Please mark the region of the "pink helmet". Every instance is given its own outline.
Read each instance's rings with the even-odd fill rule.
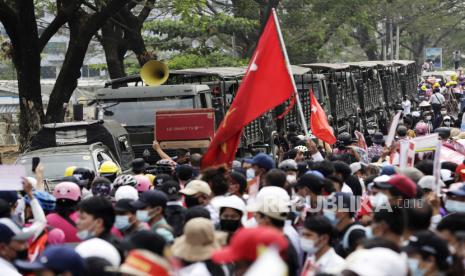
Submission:
[[[81,196],[81,192],[79,186],[76,184],[72,182],[61,182],[55,186],[53,193],[53,195],[57,200],[60,199],[67,199],[75,201],[78,201]]]
[[[416,124],[415,129],[416,135],[419,136],[426,135],[428,132],[428,126],[425,122],[421,122],[421,121]]]
[[[135,177],[137,181],[137,183],[135,187],[138,192],[144,192],[149,190],[152,183],[148,177],[144,175],[135,175]]]

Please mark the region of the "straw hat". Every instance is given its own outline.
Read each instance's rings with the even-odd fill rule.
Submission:
[[[186,261],[191,262],[204,261],[210,259],[213,252],[221,247],[215,236],[214,226],[211,220],[204,218],[194,218],[187,222],[184,228],[184,235],[176,239],[171,249],[173,255]]]

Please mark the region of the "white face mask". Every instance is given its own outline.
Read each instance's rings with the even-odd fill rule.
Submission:
[[[447,113],[447,111],[440,111],[441,115],[446,115]]]
[[[315,242],[311,239],[307,239],[302,237],[300,239],[300,244],[302,248],[302,250],[308,254],[310,257],[310,255],[314,255],[319,249],[319,248],[315,246]]]
[[[444,121],[444,125],[449,126],[450,126],[451,122],[449,121]]]
[[[372,135],[375,134],[376,130],[374,129],[369,129],[367,130],[368,134]]]
[[[445,204],[445,206],[446,210],[450,213],[459,212],[465,212],[465,202],[464,202],[453,200],[448,199]]]
[[[288,175],[287,174],[286,179],[289,184],[294,184],[298,181],[297,180],[295,175]]]
[[[373,208],[374,209],[375,209],[384,205],[388,204],[389,200],[388,198],[384,193],[378,192],[376,195],[368,197]]]
[[[247,180],[253,179],[255,176],[255,170],[251,168],[248,168],[246,172]]]
[[[426,120],[429,121],[433,118],[430,116],[426,116]]]

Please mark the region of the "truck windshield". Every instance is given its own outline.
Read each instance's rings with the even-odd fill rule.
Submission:
[[[155,113],[157,110],[178,109],[190,109],[194,108],[194,100],[193,96],[188,98],[177,99],[157,98],[153,98],[149,100],[138,100],[130,101],[126,100],[121,102],[105,102],[105,106],[110,106],[105,108],[106,111],[104,115],[104,119],[116,120],[124,126],[153,126],[154,124]]]
[[[95,167],[92,158],[89,154],[84,154],[68,153],[70,154],[48,155],[44,155],[40,156],[40,161],[44,167],[44,179],[53,179],[62,178],[65,171],[67,167],[72,166],[88,168],[95,171]],[[16,163],[25,167],[28,176],[33,176],[32,172],[30,169],[32,166],[32,157],[27,156],[20,158]]]

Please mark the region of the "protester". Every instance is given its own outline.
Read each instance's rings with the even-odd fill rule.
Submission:
[[[334,274],[339,272],[339,268],[343,266],[345,262],[343,258],[338,255],[332,247],[333,241],[336,235],[336,230],[329,220],[323,216],[311,216],[305,220],[304,227],[301,236],[301,242],[302,248],[307,255],[307,259],[305,262],[301,275],[304,276],[312,275],[322,273]]]
[[[172,247],[171,247],[173,255],[181,260],[183,267],[188,266],[194,263],[201,262],[203,263],[211,275],[219,275],[217,276],[228,275],[225,272],[226,268],[216,264],[211,261],[211,257],[214,251],[220,249],[220,245],[217,237],[215,237],[214,226],[211,220],[203,218],[195,218],[186,223],[184,230],[184,234],[175,240]]]
[[[114,207],[115,213],[115,220],[114,227],[118,229],[123,235],[123,236],[127,236],[137,231],[146,230],[149,228],[146,224],[140,222],[137,218],[136,213],[137,210],[131,203],[135,201],[131,199],[121,199],[116,202]]]
[[[180,193],[179,194],[180,188],[180,184],[173,180],[168,180],[161,185],[160,190],[166,194],[168,199],[167,205],[164,211],[165,213],[165,217],[169,225],[172,227],[174,236],[179,236],[182,234],[182,230],[185,219],[186,210],[183,206]]]
[[[165,193],[158,191],[154,190],[150,190],[145,192],[141,194],[138,200],[131,203],[132,206],[137,209],[136,217],[139,221],[148,223],[152,231],[164,237],[168,243],[172,242],[174,239],[173,230],[166,220],[164,216],[164,211],[167,205],[168,199]]]
[[[199,180],[194,180],[189,182],[184,189],[180,190],[181,195],[182,194],[186,196],[184,198],[187,209],[198,205],[202,206],[208,210],[213,221],[216,226],[219,222],[219,216],[216,208],[211,203],[211,199],[212,191],[209,185],[205,181]]]
[[[228,233],[229,237],[235,232],[242,227],[242,221],[245,217],[246,213],[246,205],[242,199],[234,195],[223,198],[219,203],[218,201],[219,212],[220,218],[219,229]]]

